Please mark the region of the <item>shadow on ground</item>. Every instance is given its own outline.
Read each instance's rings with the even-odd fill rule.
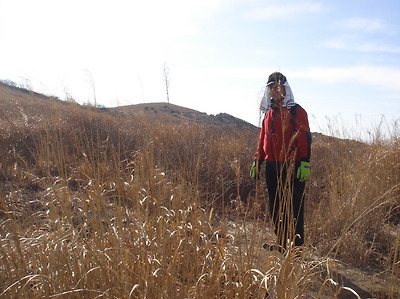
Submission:
[[[372,294],[356,285],[346,277],[340,273],[332,271],[331,275],[332,279],[337,283],[338,283],[337,289],[339,290],[341,289],[340,293],[338,294],[337,298],[344,299],[350,299],[357,298],[357,296],[351,291],[344,288],[348,288],[352,290],[356,293],[357,293],[360,298],[373,298]]]

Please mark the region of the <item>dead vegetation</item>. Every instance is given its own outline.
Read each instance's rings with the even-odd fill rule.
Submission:
[[[265,211],[265,188],[262,180],[253,182],[248,175],[258,136],[258,130],[224,128],[189,122],[176,124],[165,122],[150,121],[145,118],[109,114],[103,110],[41,97],[2,86],[0,94],[1,119],[0,204],[0,298],[98,298],[264,298],[268,294],[270,298],[318,298],[355,296],[368,294],[377,298],[395,298],[399,296],[400,274],[400,191],[400,137],[395,134],[387,141],[377,139],[371,144],[318,136],[313,143],[312,175],[307,185],[306,220],[306,245],[301,255],[295,247],[284,254],[265,251],[262,247],[264,240],[271,238],[269,218]]]

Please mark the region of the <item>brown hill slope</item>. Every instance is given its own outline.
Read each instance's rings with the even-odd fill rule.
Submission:
[[[112,115],[118,115],[126,117],[143,117],[150,121],[171,121],[173,123],[183,123],[187,122],[208,125],[212,125],[242,129],[257,129],[254,125],[226,113],[221,113],[217,115],[211,115],[191,109],[172,104],[164,103],[146,103],[144,104],[131,105],[109,108],[101,108],[96,110],[108,113]],[[81,110],[88,109],[88,106],[80,105],[76,103],[63,101],[56,98],[37,93],[26,89],[12,86],[0,81],[0,109],[9,119],[17,123],[21,121],[26,122],[45,118],[47,115],[51,115],[55,113],[62,114],[72,110]],[[0,121],[4,122],[4,114]]]
[[[160,121],[170,121],[173,123],[184,123],[186,122],[221,126],[225,127],[227,126],[242,129],[256,129],[255,126],[245,121],[225,113],[220,113],[216,115],[211,115],[191,109],[176,105],[160,102],[162,103],[148,103],[110,108],[105,108],[105,110],[115,114],[121,113],[119,114],[126,116],[132,115],[133,116],[142,116],[151,121],[157,120]]]
[[[57,115],[60,119],[72,112],[84,113],[89,109],[96,112],[109,114],[110,116],[137,117],[144,118],[149,121],[171,122],[175,124],[194,123],[206,125],[212,125],[227,128],[231,128],[251,130],[260,130],[256,126],[226,113],[220,113],[216,115],[211,115],[188,108],[172,104],[164,103],[146,103],[108,108],[96,108],[84,105],[80,105],[74,102],[63,101],[55,97],[45,95],[0,81],[0,125],[6,123],[8,127],[11,121],[14,126],[25,126],[29,124],[46,121],[46,117]],[[326,136],[320,133],[313,133],[313,142],[323,141],[329,143],[334,142],[339,139],[334,137]],[[359,144],[359,142],[351,141],[351,143]]]
[[[83,108],[79,105],[71,102],[62,101],[55,97],[52,97],[37,93],[26,89],[8,85],[0,81],[0,124],[11,123],[16,126],[26,126],[26,125],[46,120],[50,116],[55,116],[54,113],[63,114],[69,111]]]
[[[142,231],[144,227],[158,229],[153,235],[144,235],[144,244],[155,236],[177,228],[165,229],[166,225],[174,225],[179,222],[167,220],[175,214],[189,223],[208,223],[196,217],[200,213],[184,212],[192,197],[212,203],[214,207],[226,207],[228,212],[239,217],[236,222],[241,224],[246,212],[239,198],[254,208],[254,217],[264,217],[265,199],[262,194],[254,195],[256,188],[248,173],[257,139],[257,127],[254,132],[237,129],[223,135],[216,124],[208,126],[215,117],[174,105],[167,106],[163,103],[101,109],[65,102],[22,89],[0,85],[0,128],[4,130],[0,136],[0,216],[7,217],[0,227],[3,236],[12,236],[16,231],[15,240],[21,239],[20,243],[0,240],[12,249],[7,249],[12,258],[1,260],[10,265],[6,283],[0,284],[0,290],[11,289],[20,278],[32,276],[31,261],[44,260],[43,265],[50,265],[54,274],[65,271],[65,254],[57,261],[53,252],[42,251],[60,246],[47,246],[52,239],[56,245],[65,238],[65,231],[57,227],[70,228],[74,233],[93,231],[94,212],[105,217],[105,210],[116,210],[121,202],[136,210],[128,222],[124,212],[111,215],[106,225],[98,221],[98,233],[83,235],[81,251],[86,252],[87,238],[96,238],[93,252],[103,252],[104,236],[113,236],[112,225],[139,221],[136,216],[145,213],[141,219],[168,219],[164,222],[150,222],[128,231],[127,246],[106,261],[119,261],[114,264],[104,264],[115,274],[125,262],[134,262],[130,255],[126,261],[119,262],[120,252],[130,252],[139,245],[128,242],[139,239],[134,233]],[[399,210],[398,195],[399,151],[394,148],[386,148],[380,144],[370,146],[315,134],[312,159],[312,175],[307,185],[307,241],[320,257],[325,255],[352,265],[373,271],[379,276],[388,275],[386,281],[398,287],[398,236],[397,231]],[[160,254],[160,260],[166,264],[188,260],[196,264],[191,258],[198,257],[196,269],[202,269],[200,262],[208,259],[200,253],[208,251],[185,250],[194,244],[188,236],[200,235],[199,231],[204,230],[204,237],[209,233],[209,227],[199,229],[195,226],[196,231],[178,239],[189,243],[183,246],[184,258],[169,260],[170,254]],[[335,280],[354,277],[354,283],[371,293],[376,292],[377,278],[357,272],[351,276],[348,268],[338,278],[323,274],[322,279]],[[165,122],[154,123],[135,121],[134,116],[142,114]],[[200,118],[205,126],[167,125],[171,116],[171,121],[198,123]],[[165,206],[165,217],[149,217],[150,213]],[[76,281],[69,285],[71,275],[65,275],[64,289],[76,288]],[[252,276],[234,270],[234,279]],[[38,267],[37,275],[48,275],[47,267]],[[212,269],[242,269],[238,266],[224,268],[216,264]],[[126,244],[119,239],[110,239],[109,244]],[[10,127],[10,122],[20,131],[16,134]],[[6,260],[25,262],[15,266]],[[171,234],[167,234],[165,246],[170,243]],[[47,237],[52,233],[61,233],[60,237]],[[179,274],[178,281],[190,281]],[[234,250],[225,244],[218,248]],[[55,263],[48,263],[47,256],[51,256]],[[234,259],[244,261],[250,254],[242,257]],[[145,269],[151,269],[152,265],[147,265],[144,258]],[[19,250],[12,244],[22,244]],[[206,220],[215,214],[206,214]],[[202,281],[196,276],[193,281]],[[73,273],[80,273],[80,267]],[[307,283],[307,277],[300,281]]]

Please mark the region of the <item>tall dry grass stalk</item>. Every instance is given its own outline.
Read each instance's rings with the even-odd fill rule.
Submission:
[[[299,254],[298,249],[289,247],[284,254],[266,251],[262,247],[264,240],[272,238],[271,224],[265,209],[265,187],[262,181],[256,183],[247,176],[259,132],[228,130],[191,124],[170,124],[149,122],[144,119],[111,116],[97,109],[87,109],[83,113],[72,110],[49,119],[34,122],[29,126],[16,126],[20,134],[12,134],[7,126],[1,127],[1,150],[0,253],[0,298],[263,298],[268,294],[270,298],[284,298],[337,296],[344,289],[334,284],[334,278],[328,270],[334,262],[326,263],[324,256],[368,267],[377,266],[386,276],[387,296],[393,298],[398,294],[399,268],[399,235],[394,233],[399,220],[399,136],[393,136],[390,144],[379,142],[370,145],[333,139],[328,142],[316,139],[313,146],[312,177],[307,188],[306,233],[308,246]],[[320,260],[312,258],[313,254],[320,255]]]
[[[369,132],[371,140],[369,144],[357,141],[332,138],[328,142],[315,144],[313,150],[313,173],[314,179],[309,189],[309,196],[311,201],[314,220],[308,228],[313,244],[326,254],[360,267],[372,269],[379,268],[383,277],[388,284],[386,287],[390,290],[389,285],[399,282],[398,242],[396,238],[400,221],[400,145],[398,131],[398,123],[394,122],[392,131],[385,131],[391,134],[389,139],[383,139],[379,128],[374,132]],[[394,298],[395,293],[391,293],[390,298]]]

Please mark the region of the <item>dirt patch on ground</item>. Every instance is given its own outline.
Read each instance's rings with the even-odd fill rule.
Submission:
[[[334,260],[327,257],[319,256],[315,249],[305,246],[296,262],[301,263],[303,268],[312,269],[312,282],[306,292],[312,298],[332,298],[332,296],[343,299],[358,298],[400,298],[400,293],[399,286],[390,283],[386,273],[378,270],[374,271],[368,271],[345,264],[338,260]],[[266,250],[261,246],[265,243],[273,244],[275,237],[272,227],[269,223],[260,223],[249,221],[242,223],[237,223],[234,221],[226,221],[226,233],[233,236],[231,245],[235,247],[241,246],[243,252],[250,246],[258,246],[259,248],[251,250],[250,254],[257,256],[259,268],[257,269],[262,269],[263,262],[273,255],[273,256],[284,259],[284,254],[280,253],[275,250]]]

